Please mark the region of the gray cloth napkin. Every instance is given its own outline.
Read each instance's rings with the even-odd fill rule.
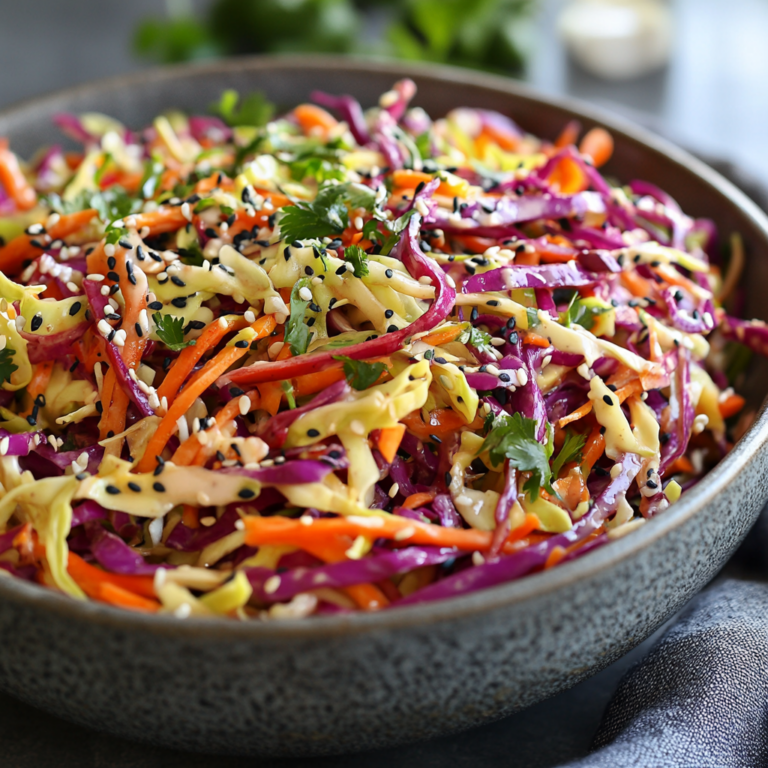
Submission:
[[[599,750],[579,761],[568,764],[568,768],[690,768],[755,768],[768,765],[768,586],[761,583],[727,579],[701,595],[658,643],[648,656],[627,674],[607,709],[593,745]]]

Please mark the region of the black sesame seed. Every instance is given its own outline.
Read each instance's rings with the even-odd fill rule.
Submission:
[[[204,230],[206,236],[211,239],[216,238],[218,234],[215,229],[214,229],[210,227]]]
[[[162,483],[158,482],[154,482],[152,488],[153,486],[153,490],[159,493],[165,492],[165,487]]]
[[[106,492],[111,495],[117,495],[121,493],[120,489],[113,485],[107,485],[105,488]]]
[[[346,271],[346,263],[340,266],[335,272],[336,275],[343,275]]]
[[[419,194],[425,187],[425,182],[421,180],[415,189],[415,193],[413,194]]]
[[[488,306],[490,306],[494,307],[499,305],[499,302],[496,300],[489,300],[486,302]]]
[[[610,395],[604,395],[602,399],[606,405],[612,406],[614,404],[613,400]]]
[[[76,359],[70,367],[69,370],[70,373],[74,371],[77,367],[79,363],[78,359],[77,361]]]
[[[314,437],[318,437],[320,434],[319,430],[313,428],[308,430],[307,433],[308,436],[314,438]]]
[[[114,437],[115,433],[114,430],[109,430],[107,433],[107,437],[110,438]]]
[[[446,364],[447,362],[445,358],[441,356],[435,356],[433,361],[439,364]]]
[[[142,491],[142,489],[140,485],[134,482],[128,482],[127,487],[131,490],[138,493]]]
[[[605,435],[606,431],[606,427],[602,426],[601,426],[599,431],[601,435]]]
[[[120,239],[122,240],[119,240],[118,245],[124,249],[129,250],[133,248],[132,244],[128,241],[124,239]]]
[[[41,242],[35,239],[33,239],[28,242],[34,247],[40,249],[44,249],[45,247]]]
[[[286,246],[283,253],[284,253],[284,257],[285,261],[289,261],[291,257],[291,254],[290,247]]]
[[[391,268],[387,268],[385,271],[385,274],[387,278],[392,278],[394,273],[393,274],[393,270]]]
[[[163,305],[160,301],[155,301],[148,304],[148,308],[155,311],[158,311],[162,309]]]
[[[42,314],[38,313],[31,319],[31,329],[33,332],[38,330],[41,326],[43,321]]]
[[[498,377],[500,381],[504,382],[508,382],[512,379],[511,378],[508,374],[504,373],[500,373]]]
[[[446,486],[450,486],[452,478],[450,472],[446,472],[445,475],[445,482]]]
[[[668,443],[671,438],[671,434],[666,432],[664,432],[660,434],[659,438],[660,442],[662,445]]]
[[[117,273],[113,271],[109,271],[107,274],[107,278],[111,281],[117,283],[115,282],[119,282],[120,278],[118,274]]]
[[[655,482],[651,480],[647,480],[646,484],[648,488],[654,489],[658,488],[658,484]]]
[[[246,488],[239,490],[238,494],[239,498],[244,499],[249,499],[254,497],[255,493],[253,490]]]
[[[336,304],[337,300],[335,297],[332,297],[329,301],[329,302],[328,306],[330,310]]]
[[[176,275],[174,275],[170,277],[171,281],[171,282],[180,287],[186,287],[186,283],[180,278]]]
[[[312,317],[311,317],[307,319],[306,324],[308,327],[312,327],[315,323],[316,318]]]
[[[297,249],[302,248],[304,247],[302,242],[298,240],[294,240],[291,245],[292,247]]]
[[[307,265],[304,270],[306,275],[310,276],[314,275],[314,271],[313,268]]]
[[[615,392],[617,391],[617,387],[614,385],[612,384],[608,384],[607,387],[611,392]]]
[[[109,269],[114,269],[116,266],[116,260],[114,256],[110,256],[107,260],[108,265]]]
[[[517,332],[515,331],[509,333],[508,338],[508,342],[513,345],[517,344],[519,340],[519,336]]]
[[[134,273],[133,263],[129,260],[130,261],[126,261],[126,269],[129,282],[133,285],[137,285],[137,279]]]
[[[249,346],[249,342],[246,340],[242,340],[235,342],[234,346],[242,349],[246,348]]]
[[[185,297],[179,297],[172,299],[171,304],[178,308],[185,308],[187,300]]]
[[[392,324],[387,327],[387,333],[392,333],[398,330],[397,326],[393,324]]]
[[[80,311],[82,306],[81,302],[77,301],[72,304],[69,311],[70,316],[72,316],[77,315],[79,311]]]
[[[136,322],[134,328],[135,326],[135,331],[137,335],[139,338],[143,337],[143,330],[139,322]]]
[[[479,313],[476,307],[473,307],[470,314],[470,320],[471,322],[475,322],[477,321],[479,317]]]
[[[97,411],[99,414],[103,413],[103,404],[99,401],[97,401],[95,406]]]
[[[394,310],[390,309],[386,309],[384,314],[387,319],[391,318],[394,314]]]

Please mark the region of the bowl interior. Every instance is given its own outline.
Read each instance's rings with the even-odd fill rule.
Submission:
[[[279,105],[291,105],[307,99],[313,89],[352,94],[367,108],[400,77],[411,76],[419,87],[415,102],[435,118],[458,106],[482,107],[506,113],[529,132],[553,140],[569,120],[579,119],[585,130],[600,123],[610,128],[616,143],[615,154],[604,172],[625,182],[639,177],[657,184],[677,199],[686,214],[714,219],[725,242],[732,231],[742,234],[749,261],[745,314],[768,320],[768,305],[762,297],[768,280],[768,222],[759,209],[732,185],[693,157],[644,131],[579,104],[544,97],[508,79],[446,68],[408,66],[338,58],[289,56],[235,60],[199,67],[168,68],[84,86],[25,103],[0,114],[0,135],[9,136],[12,148],[27,158],[42,145],[63,141],[51,118],[58,112],[98,111],[114,116],[133,129],[147,125],[157,114],[172,107],[200,113],[228,87],[244,93],[259,89]],[[441,620],[460,608],[471,613],[502,603],[529,598],[537,592],[557,589],[558,585],[650,544],[656,538],[706,504],[706,482],[698,490],[633,535],[563,567],[469,597],[446,601],[415,610],[401,609],[378,614],[284,624],[279,628],[220,623],[215,631],[209,623],[204,631],[248,632],[334,632],[386,624]],[[171,617],[138,617],[99,605],[78,605],[52,592],[40,596],[38,587],[1,580],[0,594],[33,594],[60,610],[77,611],[93,619],[99,617],[174,630],[178,622]],[[744,389],[755,410],[765,397],[768,363],[755,360]],[[764,439],[767,418],[763,414],[741,443],[742,452]],[[737,475],[735,455],[712,473],[718,487]]]

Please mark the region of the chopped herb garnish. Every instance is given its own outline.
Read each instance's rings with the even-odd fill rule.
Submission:
[[[333,356],[336,361],[343,361],[343,368],[345,376],[349,384],[355,389],[360,391],[366,389],[376,383],[382,374],[386,369],[386,365],[380,362],[370,363],[363,361],[354,360],[344,356]]]
[[[301,298],[299,291],[310,284],[310,279],[306,277],[297,281],[293,287],[290,300],[290,316],[286,326],[285,341],[289,346],[293,355],[304,354],[307,350],[311,337],[311,333],[304,321],[307,308],[310,302]]]
[[[579,463],[582,457],[582,453],[585,443],[585,436],[568,430],[565,435],[565,439],[562,447],[558,455],[554,460],[552,464],[552,475],[557,478],[563,466],[568,463],[574,462]]]
[[[154,313],[153,317],[156,327],[155,331],[158,338],[170,349],[174,351],[178,351],[187,347],[196,344],[195,340],[184,341],[184,318],[170,315],[164,315],[160,313]]]
[[[15,355],[16,351],[10,347],[6,347],[0,351],[0,383],[6,382],[10,382],[12,374],[19,368],[11,361],[11,357]]]

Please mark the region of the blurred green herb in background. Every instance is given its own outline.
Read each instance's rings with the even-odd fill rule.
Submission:
[[[149,18],[140,23],[134,38],[135,51],[144,58],[166,63],[251,53],[296,52],[368,53],[405,59],[457,64],[489,70],[520,72],[524,66],[526,46],[530,38],[530,12],[536,0],[214,0],[197,16],[183,0],[168,3],[168,18]]]

